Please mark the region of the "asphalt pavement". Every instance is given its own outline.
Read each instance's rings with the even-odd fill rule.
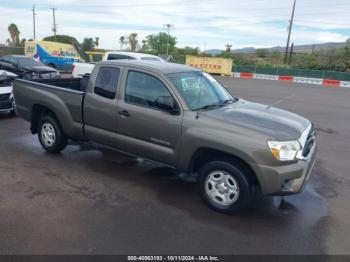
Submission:
[[[273,105],[302,115],[312,120],[316,125],[318,148],[316,164],[309,183],[303,193],[287,197],[256,197],[251,208],[244,213],[234,216],[217,213],[206,207],[199,198],[194,184],[180,181],[170,169],[144,161],[134,160],[111,150],[87,144],[69,146],[60,155],[52,155],[44,152],[35,136],[30,134],[29,124],[21,119],[0,115],[0,254],[234,254],[350,254],[350,228],[350,89],[334,88],[274,81],[219,78],[234,95],[249,100]]]

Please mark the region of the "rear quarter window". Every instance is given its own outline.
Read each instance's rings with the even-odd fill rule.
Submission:
[[[115,67],[100,67],[100,68],[97,74],[94,87],[94,93],[100,96],[110,99],[114,99],[116,94],[119,80],[120,73],[120,69]]]

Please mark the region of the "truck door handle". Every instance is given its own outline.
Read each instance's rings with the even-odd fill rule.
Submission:
[[[128,111],[127,110],[123,110],[118,112],[122,117],[129,117],[130,115]]]

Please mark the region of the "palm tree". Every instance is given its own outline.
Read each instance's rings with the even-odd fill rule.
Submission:
[[[122,50],[125,43],[125,36],[121,36],[119,40],[120,45],[120,49]]]
[[[10,34],[11,38],[12,42],[11,40],[11,45],[15,47],[20,45],[19,34],[20,36],[20,31],[18,29],[17,25],[13,23],[12,23],[8,26],[8,30]]]
[[[227,44],[225,45],[226,49],[225,51],[228,53],[232,51],[231,50],[232,45],[231,44]]]
[[[129,36],[128,40],[129,40],[130,45],[130,49],[131,51],[135,51],[137,46],[138,41],[137,38],[137,33],[131,33]]]

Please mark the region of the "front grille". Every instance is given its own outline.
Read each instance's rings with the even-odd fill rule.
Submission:
[[[312,127],[309,133],[302,153],[303,157],[307,157],[309,154],[315,142],[315,131],[313,127]]]
[[[0,94],[0,101],[8,101],[10,96],[10,94]]]

